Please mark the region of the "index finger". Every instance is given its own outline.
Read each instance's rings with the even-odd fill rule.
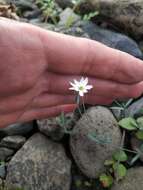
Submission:
[[[91,40],[83,38],[79,38],[66,35],[53,32],[43,32],[42,38],[41,38],[44,44],[45,51],[48,62],[48,70],[61,74],[85,75],[109,80],[113,80],[122,83],[135,83],[139,82],[143,80],[143,61],[128,54],[108,47],[98,42]]]

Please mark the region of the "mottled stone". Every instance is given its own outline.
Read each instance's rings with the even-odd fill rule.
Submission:
[[[51,141],[43,135],[39,133],[35,133],[24,145],[14,156],[10,162],[7,169],[6,185],[9,186],[14,186],[28,190],[69,190],[70,186],[70,171],[71,163],[70,161],[65,154],[64,149],[60,144]]]
[[[107,108],[98,106],[97,107],[93,107],[88,110],[77,123],[75,127],[74,128],[74,132],[70,139],[70,145],[72,154],[77,165],[83,173],[87,176],[91,178],[95,178],[99,176],[100,173],[104,171],[104,161],[107,159],[111,158],[113,153],[117,148],[120,144],[121,138],[121,133],[116,120],[113,115]],[[91,134],[96,135],[96,139],[94,140],[89,137],[89,136],[93,135]]]
[[[138,168],[133,168],[129,169],[125,178],[118,183],[115,183],[111,189],[112,190],[142,190],[143,188],[143,179],[142,181],[143,173],[143,167],[136,167]]]

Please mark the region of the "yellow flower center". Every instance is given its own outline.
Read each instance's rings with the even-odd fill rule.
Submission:
[[[80,91],[83,91],[84,89],[83,85],[82,87],[81,85],[79,88]]]

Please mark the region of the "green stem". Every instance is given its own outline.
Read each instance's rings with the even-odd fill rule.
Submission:
[[[84,114],[86,112],[85,103],[84,102],[84,98],[82,96],[82,105],[84,110]]]

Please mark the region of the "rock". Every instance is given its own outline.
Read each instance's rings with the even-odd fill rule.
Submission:
[[[77,123],[75,127],[74,128],[74,133],[75,134],[71,135],[70,142],[71,151],[77,165],[84,174],[90,178],[96,178],[98,177],[100,173],[104,171],[104,161],[112,157],[112,155],[117,148],[120,144],[121,138],[121,133],[117,123],[111,112],[106,108],[104,107],[97,106],[89,109]],[[96,139],[94,140],[89,137],[90,134],[96,135]]]
[[[142,52],[143,52],[143,41],[140,41],[139,44],[139,46]]]
[[[4,179],[6,176],[6,168],[5,164],[1,164],[0,167],[0,178]],[[1,186],[1,182],[0,184]]]
[[[41,132],[45,135],[49,137],[53,140],[57,141],[62,139],[64,135],[64,131],[63,128],[61,128],[58,124],[56,120],[56,118],[53,118],[49,119],[42,119],[37,121],[38,127],[40,131]]]
[[[143,144],[142,140],[137,139],[136,137],[132,137],[131,140],[131,146],[133,150],[139,152],[140,154],[140,160],[143,161],[143,153],[140,149],[142,144]]]
[[[72,5],[72,0],[55,0],[56,3],[62,8],[71,7]]]
[[[113,190],[142,190],[143,188],[143,182],[142,178],[143,174],[143,167],[136,167],[138,168],[133,168],[129,169],[126,176],[123,180],[118,183],[114,184],[112,188],[110,189]]]
[[[129,117],[138,117],[143,115],[143,97],[139,99],[133,103],[127,108],[125,112],[125,116],[127,117],[131,116]]]
[[[37,120],[38,127],[41,133],[42,133],[47,136],[51,138],[52,140],[57,141],[61,140],[64,136],[64,135],[66,132],[63,127],[62,127],[59,125],[60,119],[59,117],[53,117],[55,118],[45,119]],[[68,130],[72,130],[70,129],[75,125],[75,121],[76,122],[78,118],[72,113],[69,113],[65,115],[66,119],[67,121],[68,119],[68,125],[64,127]]]
[[[94,24],[90,22],[85,22],[82,27],[84,32],[88,34],[91,39],[98,41],[112,48],[114,48],[128,53],[138,58],[142,59],[143,57],[142,53],[138,45],[135,41],[128,37],[122,34],[115,32],[109,30],[103,29]]]
[[[6,186],[12,186],[26,189],[27,190],[69,190],[70,188],[70,173],[71,163],[70,161],[65,154],[64,149],[61,145],[51,141],[43,135],[39,133],[35,133],[24,145],[14,156],[10,162],[7,169]]]
[[[36,7],[37,9],[37,7],[34,2],[34,0],[14,0],[14,3],[16,7],[20,8],[21,11],[34,10]],[[4,0],[8,3],[11,3],[11,0]]]
[[[17,150],[18,149],[26,142],[26,138],[22,136],[8,136],[4,138],[3,138],[1,142],[0,143],[0,147],[4,147],[13,149]]]
[[[118,27],[122,28],[125,31],[132,35],[136,38],[138,39],[142,37],[143,25],[143,0],[134,0],[136,1],[123,0],[117,1],[119,0],[86,0],[89,4],[92,9],[99,12],[99,18],[104,20],[102,21],[106,21],[113,24]]]
[[[5,161],[14,154],[14,150],[8,148],[2,147],[0,147],[0,161]]]
[[[26,11],[23,13],[23,17],[27,19],[34,19],[38,17],[40,17],[41,13],[41,10],[39,9],[35,9],[32,11]]]
[[[26,135],[30,133],[34,129],[33,122],[29,122],[27,123],[18,123],[10,125],[5,128],[0,129],[0,134],[3,134],[3,136],[7,135],[5,136],[20,135]]]
[[[71,8],[66,8],[60,15],[60,20],[58,24],[59,26],[63,26],[68,27],[72,26],[72,25],[82,19],[81,18],[79,15],[75,14]]]

